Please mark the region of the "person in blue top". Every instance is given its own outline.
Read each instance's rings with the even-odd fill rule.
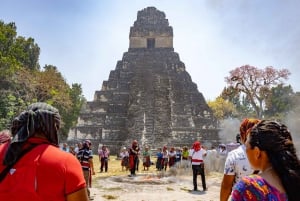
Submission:
[[[176,148],[176,156],[175,163],[180,163],[181,162],[182,154],[182,150],[180,148]]]
[[[159,171],[163,170],[162,169],[162,160],[163,156],[162,149],[160,148],[158,148],[158,150],[156,154],[157,159],[156,164],[156,169]]]

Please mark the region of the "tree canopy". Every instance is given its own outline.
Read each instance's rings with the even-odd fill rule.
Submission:
[[[263,68],[265,69],[260,69],[256,67],[248,65],[243,65],[245,66],[238,67],[231,71],[229,76],[225,77],[225,81],[228,85],[227,90],[223,90],[223,95],[231,97],[237,97],[240,99],[244,98],[244,101],[247,101],[255,112],[258,118],[262,118],[266,107],[266,101],[268,97],[271,93],[272,88],[284,83],[284,81],[288,79],[290,73],[288,69],[280,69],[278,70],[270,66]]]
[[[219,96],[220,97],[217,97],[215,101],[208,101],[208,104],[210,108],[211,108],[213,112],[215,117],[219,120],[236,117],[237,113],[236,109],[233,103],[227,100],[226,100]]]
[[[58,108],[62,117],[61,139],[66,139],[69,129],[76,124],[80,109],[85,99],[82,94],[81,85],[76,83],[69,85],[61,74],[56,66],[52,65],[45,65],[41,71],[39,62],[40,47],[35,43],[33,38],[27,38],[17,35],[17,28],[14,22],[6,24],[2,21],[0,21],[0,103],[0,130],[7,128],[9,128],[11,120],[28,105],[34,102],[45,102]]]

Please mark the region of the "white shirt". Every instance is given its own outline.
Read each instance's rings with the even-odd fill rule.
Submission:
[[[190,149],[188,150],[189,154],[189,157],[192,157],[193,152],[194,154],[194,149]]]
[[[168,159],[169,158],[169,154],[168,150],[164,151],[163,152],[163,157],[164,159]]]
[[[128,151],[122,151],[120,154],[121,159],[125,158],[123,157],[128,157],[129,155]]]
[[[176,156],[176,151],[171,152],[170,150],[169,155],[169,157],[173,157]]]
[[[219,150],[219,156],[224,157],[226,157],[227,153],[226,149],[223,150],[221,147]]]
[[[240,145],[239,147],[229,152],[225,162],[224,170],[224,174],[227,175],[235,175],[235,182],[237,182],[244,176],[245,176],[249,175],[253,173],[253,170],[250,165],[247,157],[245,149],[245,145]]]
[[[205,150],[201,148],[199,151],[197,151],[193,152],[191,158],[192,156],[192,165],[199,165],[205,161],[203,161],[203,157],[206,153],[206,150]]]

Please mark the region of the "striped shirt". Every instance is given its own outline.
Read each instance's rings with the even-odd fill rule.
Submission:
[[[90,150],[86,149],[80,149],[77,155],[77,158],[81,164],[83,170],[89,170],[90,166],[89,160],[93,158],[92,153]]]

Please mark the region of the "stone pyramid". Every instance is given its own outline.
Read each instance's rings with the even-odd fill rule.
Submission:
[[[152,148],[160,147],[164,145],[173,146],[181,146],[185,145],[190,146],[195,140],[199,140],[203,143],[216,144],[218,141],[218,135],[217,122],[206,102],[202,94],[198,91],[197,86],[192,80],[190,75],[185,69],[184,63],[180,61],[179,54],[174,52],[173,43],[173,29],[166,18],[165,14],[154,7],[148,7],[138,12],[137,19],[131,28],[129,37],[130,43],[128,51],[123,54],[122,60],[118,61],[115,70],[111,70],[108,80],[103,82],[101,91],[95,91],[94,100],[87,103],[82,109],[77,126],[70,131],[69,135],[69,139],[81,140],[82,139],[90,139],[97,143],[108,145],[111,150],[118,149],[122,146],[130,146],[132,139],[137,139],[142,146],[148,145]]]

